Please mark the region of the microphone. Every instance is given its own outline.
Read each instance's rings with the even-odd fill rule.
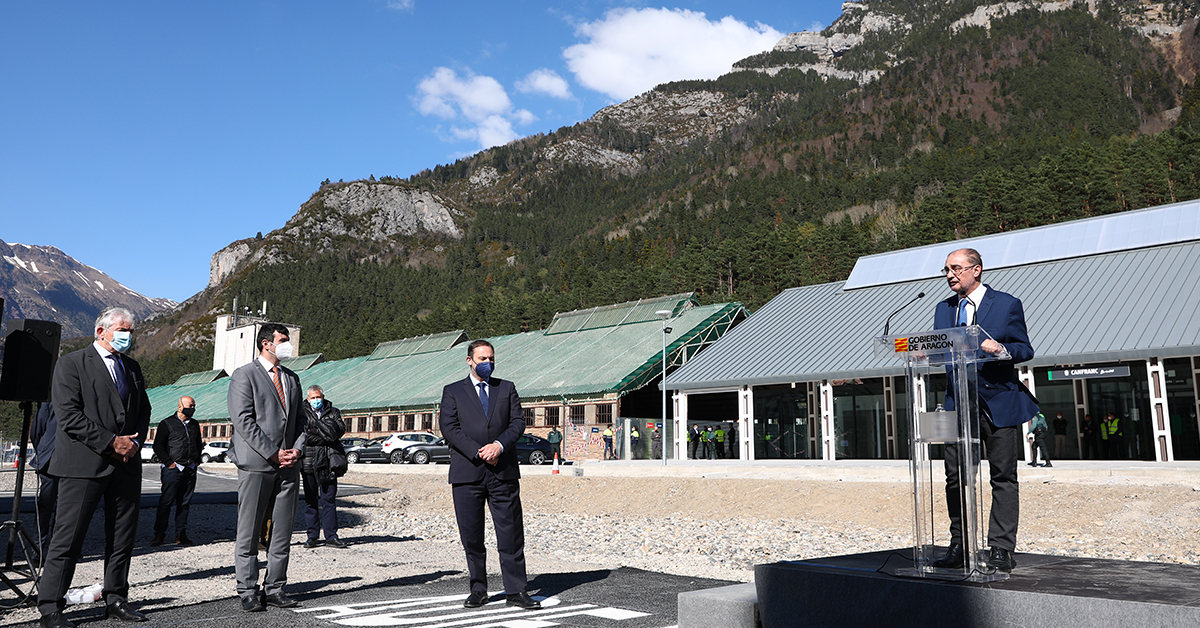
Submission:
[[[882,336],[887,336],[890,328],[890,322],[893,317],[913,303],[925,296],[925,292],[920,292],[917,296],[900,308],[894,311],[887,319],[885,323],[885,328]]]

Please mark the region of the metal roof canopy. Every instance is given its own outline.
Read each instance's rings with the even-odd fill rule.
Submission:
[[[670,310],[674,317],[682,308],[698,304],[693,292],[685,293],[579,310],[556,314],[544,333],[549,335],[652,321],[661,320],[655,313],[660,310]]]
[[[176,386],[183,386],[195,384],[203,384],[210,383],[228,375],[223,369],[219,369],[204,372],[186,374],[180,377],[173,385]]]
[[[1035,358],[1024,365],[1041,366],[1200,355],[1200,327],[1195,317],[1200,308],[1200,239],[1191,242],[985,271],[983,283],[1022,299]],[[932,329],[934,303],[951,295],[944,277],[845,291],[841,282],[787,289],[683,367],[668,376],[667,389],[692,390],[903,374],[902,362],[876,359],[871,353],[870,338],[881,335],[887,316],[921,292],[927,296],[898,314],[891,323],[892,334],[913,333]],[[986,261],[991,252],[980,250]]]
[[[445,332],[381,343],[376,348],[366,359],[375,360],[437,352],[443,351],[469,339],[463,330],[457,330],[452,332]]]
[[[935,277],[949,253],[960,248],[974,248],[982,253],[986,271],[1049,261],[1164,245],[1200,239],[1200,199],[1174,204],[955,241],[862,257],[858,259],[845,285],[846,291]]]
[[[293,371],[297,372],[305,370],[324,361],[322,352],[315,354],[309,354],[286,359],[280,361],[280,365]]]

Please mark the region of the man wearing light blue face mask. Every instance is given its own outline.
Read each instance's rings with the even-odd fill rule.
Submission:
[[[302,465],[302,478],[304,501],[304,515],[307,531],[307,540],[303,546],[310,549],[321,546],[320,536],[323,529],[325,537],[324,545],[345,550],[349,546],[339,539],[336,512],[337,479],[349,469],[341,438],[345,432],[345,424],[338,409],[325,399],[323,390],[318,384],[307,388],[307,401],[303,408],[307,418],[305,427],[306,441]]]
[[[45,566],[39,586],[40,626],[51,628],[66,628],[74,625],[64,617],[65,599],[93,512],[103,497],[106,522],[105,569],[103,593],[106,604],[105,616],[136,622],[148,620],[128,604],[128,574],[136,535],[141,493],[141,462],[138,452],[148,433],[151,408],[140,366],[136,361],[122,354],[130,348],[135,317],[125,308],[107,308],[96,318],[94,344],[59,358],[53,375],[52,398],[58,422],[49,473],[60,479],[55,524],[46,553]]]

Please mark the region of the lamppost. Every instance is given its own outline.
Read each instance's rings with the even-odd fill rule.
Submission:
[[[661,383],[662,395],[662,415],[663,427],[660,436],[662,463],[665,467],[667,463],[666,446],[665,438],[668,419],[667,407],[667,390],[665,385],[667,366],[666,337],[673,330],[667,326],[667,321],[673,312],[672,310],[660,310],[655,312],[662,320],[662,379]],[[674,429],[672,433],[674,436]]]

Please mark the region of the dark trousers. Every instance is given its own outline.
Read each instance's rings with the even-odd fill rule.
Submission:
[[[161,493],[157,510],[154,528],[155,535],[165,535],[172,505],[175,509],[175,537],[186,533],[191,501],[193,496],[196,483],[197,469],[178,465],[174,468],[162,467],[160,476],[161,480]]]
[[[1100,458],[1097,438],[1093,435],[1089,436],[1084,436],[1082,439],[1082,446],[1081,459],[1086,459],[1095,460]]]
[[[478,483],[452,484],[452,493],[457,522],[467,561],[470,592],[487,592],[487,583],[484,508],[486,504],[490,511],[496,534],[497,549],[506,594],[517,594],[526,591],[527,579],[524,546],[523,512],[520,497],[519,480],[501,480],[489,471],[485,471],[485,478]]]
[[[45,565],[39,585],[38,606],[42,616],[65,609],[65,595],[70,586],[92,516],[100,500],[104,499],[105,529],[105,567],[103,598],[108,605],[127,599],[129,566],[136,536],[141,490],[141,477],[117,465],[111,474],[98,478],[60,478],[55,524],[45,559]]]
[[[1046,435],[1044,432],[1041,436],[1035,434],[1031,449],[1031,464],[1036,465],[1038,460],[1038,453],[1040,448],[1043,461],[1047,463],[1052,462],[1046,440]]]
[[[1019,488],[1017,470],[1017,462],[1021,446],[1021,426],[1005,427],[995,427],[988,418],[981,418],[981,441],[985,443],[991,476],[992,500],[988,533],[988,546],[1014,551],[1019,519]],[[947,507],[951,522],[950,533],[952,543],[963,543],[963,518],[958,449],[957,445],[947,445],[945,449],[944,460],[946,476]],[[976,530],[968,533],[977,534]]]
[[[37,509],[39,541],[38,555],[45,556],[51,539],[54,521],[58,491],[58,478],[40,473],[38,477],[40,484],[36,503]]]
[[[305,505],[304,510],[304,515],[308,539],[316,541],[319,537],[323,528],[325,540],[338,539],[338,534],[337,518],[335,506],[337,491],[337,483],[336,479],[322,485],[315,476],[308,474],[302,474],[302,479]]]
[[[1126,458],[1125,443],[1122,435],[1109,435],[1107,442],[1108,448],[1107,457],[1112,460],[1121,460]]]
[[[697,451],[699,444],[698,440],[693,439],[691,442],[691,454],[690,459],[697,459]]]

